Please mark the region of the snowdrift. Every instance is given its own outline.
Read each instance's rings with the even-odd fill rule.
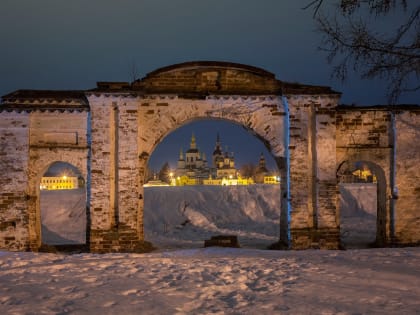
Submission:
[[[202,247],[205,239],[218,234],[230,234],[237,235],[241,246],[246,247],[263,248],[278,240],[279,236],[280,214],[280,185],[253,185],[251,186],[194,186],[172,187],[151,187],[145,188],[145,199],[144,216],[145,238],[156,246],[164,248]]]

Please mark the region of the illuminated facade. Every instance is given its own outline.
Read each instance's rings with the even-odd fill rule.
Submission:
[[[67,176],[62,176],[58,177],[42,177],[40,187],[41,190],[58,190],[75,189],[79,188],[79,180],[77,177]]]
[[[261,155],[255,178],[247,177],[241,177],[235,166],[234,156],[233,152],[223,152],[219,133],[217,135],[215,147],[212,156],[212,168],[208,167],[205,152],[200,152],[197,147],[195,135],[192,135],[189,149],[184,153],[181,148],[175,173],[171,173],[171,186],[199,185],[216,185],[220,186],[243,185],[249,185],[257,183],[272,184],[280,184],[279,175],[270,174],[266,168],[263,153]]]
[[[197,147],[196,139],[194,135],[192,135],[189,149],[184,153],[181,148],[175,173],[175,177],[172,181],[172,185],[198,185],[202,184],[207,185],[237,185],[237,181],[241,182],[237,175],[238,172],[235,168],[234,158],[233,153],[223,152],[221,146],[220,136],[217,134],[215,149],[212,156],[213,167],[211,169],[208,165],[205,153],[200,151]]]
[[[178,158],[177,168],[175,172],[175,177],[180,179],[186,177],[194,180],[193,182],[198,184],[202,183],[202,180],[209,177],[210,173],[210,169],[208,166],[205,153],[200,151],[197,147],[196,139],[194,135],[192,135],[190,144],[190,148],[184,153],[182,149],[180,151],[179,160]],[[181,182],[185,183],[185,180]],[[180,182],[180,180],[177,181]]]

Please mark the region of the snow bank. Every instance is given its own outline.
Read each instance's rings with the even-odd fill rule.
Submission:
[[[205,239],[218,234],[231,234],[238,235],[240,246],[259,248],[264,248],[279,239],[280,212],[280,185],[253,185],[251,186],[195,186],[173,187],[153,187],[145,188],[145,199],[144,216],[145,238],[159,248],[188,247],[202,247]]]
[[[360,248],[367,247],[376,241],[376,232],[377,226],[376,222],[377,218],[377,185],[372,183],[342,183],[339,185],[340,195],[340,215],[341,239],[344,246],[348,248]]]
[[[72,190],[56,190],[52,191],[44,190],[40,192],[41,220],[41,237],[44,244],[54,245],[61,244],[84,244],[86,240],[86,190],[81,188]]]

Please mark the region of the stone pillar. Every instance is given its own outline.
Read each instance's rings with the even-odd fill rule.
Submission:
[[[10,250],[25,250],[29,249],[28,212],[28,204],[31,197],[27,194],[28,178],[27,170],[28,166],[29,138],[29,114],[25,112],[9,111],[2,111],[0,114],[0,212],[0,248]]]
[[[420,245],[420,212],[419,208],[420,202],[420,185],[419,148],[417,144],[420,137],[420,106],[416,109],[399,111],[395,115],[395,138],[396,154],[395,152],[396,167],[395,172],[396,176],[395,187],[391,187],[392,193],[391,198],[395,205],[394,213],[395,213],[395,241],[400,244],[413,245]]]
[[[150,243],[144,242],[142,223],[143,210],[141,205],[142,189],[140,182],[140,167],[137,145],[138,137],[138,116],[137,105],[134,100],[127,95],[121,94],[112,95],[93,94],[88,97],[91,105],[92,129],[91,190],[91,227],[90,248],[92,252],[140,252],[149,251],[153,248]]]
[[[288,99],[290,118],[290,139],[289,143],[290,165],[290,198],[291,210],[290,217],[291,247],[295,249],[316,248],[326,248],[331,249],[339,247],[339,232],[336,220],[336,202],[335,151],[336,147],[335,136],[335,107],[339,98],[332,96],[319,97],[307,96],[293,96]]]

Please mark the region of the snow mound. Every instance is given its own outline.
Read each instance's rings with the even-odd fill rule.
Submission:
[[[51,245],[64,244],[84,244],[86,241],[86,193],[85,189],[76,189],[72,190],[41,191],[40,197],[41,199],[41,220],[42,228],[41,235],[43,243]]]
[[[216,234],[233,234],[238,235],[241,246],[259,248],[264,248],[279,239],[280,212],[280,185],[253,185],[251,186],[195,186],[173,187],[151,187],[145,188],[144,224],[145,230],[145,238],[159,248],[202,247],[205,240]]]

